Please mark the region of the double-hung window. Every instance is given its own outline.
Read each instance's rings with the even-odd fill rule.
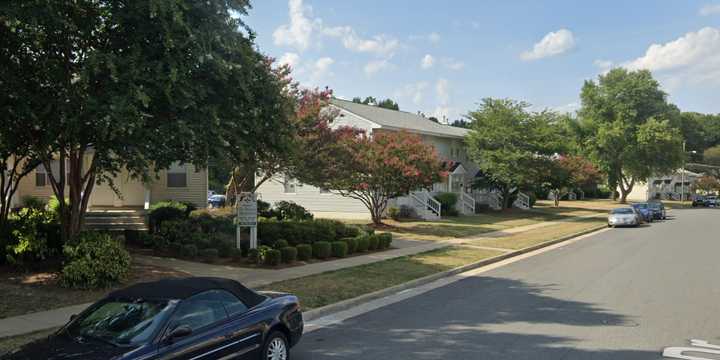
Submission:
[[[180,188],[187,187],[187,166],[178,162],[175,162],[168,168],[167,173],[167,187],[175,187]]]

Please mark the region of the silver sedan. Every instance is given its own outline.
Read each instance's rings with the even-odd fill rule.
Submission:
[[[610,213],[608,217],[608,227],[625,226],[638,226],[641,221],[637,213],[633,208],[629,207],[619,208],[613,209]]]

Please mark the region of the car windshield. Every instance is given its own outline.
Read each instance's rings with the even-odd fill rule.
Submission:
[[[621,208],[617,209],[613,209],[611,213],[614,214],[632,214],[634,213],[632,209],[628,208]]]
[[[633,204],[632,206],[636,208],[642,209],[646,209],[648,208],[648,204],[644,203],[640,203],[642,204]]]
[[[661,209],[663,207],[662,204],[658,203],[650,203],[650,207],[656,209]]]
[[[172,307],[170,301],[149,301],[145,300],[127,301],[114,299],[105,301],[97,306],[91,311],[74,321],[67,329],[70,336],[95,339],[118,346],[135,345],[147,342],[164,321]]]

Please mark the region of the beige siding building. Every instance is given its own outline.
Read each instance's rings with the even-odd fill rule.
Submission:
[[[417,209],[418,215],[425,218],[434,219],[441,217],[439,209],[435,210],[436,204],[432,195],[442,192],[453,192],[459,194],[458,210],[463,213],[474,213],[475,203],[472,194],[471,185],[478,170],[477,166],[470,161],[465,149],[464,139],[469,130],[436,123],[422,116],[402,111],[396,111],[332,98],[330,107],[337,111],[337,115],[330,125],[335,128],[349,126],[364,130],[369,134],[391,131],[406,131],[420,135],[423,141],[433,146],[441,158],[454,164],[450,171],[450,175],[444,182],[435,184],[431,189],[419,189],[405,197],[393,200],[391,206],[409,206]],[[318,217],[369,219],[369,212],[360,201],[342,196],[326,189],[321,189],[279,176],[264,183],[257,191],[261,199],[272,204],[281,201],[291,201],[303,206]]]

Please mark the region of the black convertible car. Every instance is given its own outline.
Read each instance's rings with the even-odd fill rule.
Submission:
[[[235,281],[217,278],[196,278],[170,279],[138,284],[113,292],[77,316],[73,316],[68,324],[46,339],[34,342],[0,358],[6,360],[35,359],[39,360],[90,359],[134,360],[139,359],[251,359],[284,360],[289,358],[289,349],[299,341],[303,331],[303,321],[297,297],[288,294],[252,291]]]

